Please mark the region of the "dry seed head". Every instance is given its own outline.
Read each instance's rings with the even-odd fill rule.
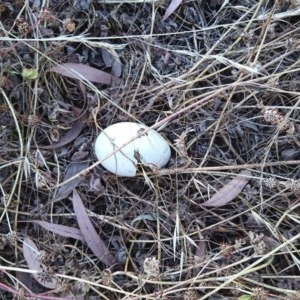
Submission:
[[[248,234],[249,238],[250,238],[250,242],[254,248],[255,254],[260,255],[262,255],[266,253],[268,247],[265,241],[264,234],[262,233],[258,234],[254,234],[254,233],[250,231]]]
[[[106,286],[112,286],[113,278],[113,276],[110,270],[109,269],[105,269],[102,273],[101,283]]]
[[[300,196],[300,179],[296,180],[291,179],[287,181],[286,186],[288,188],[297,196]]]
[[[234,248],[236,251],[242,248],[242,247],[245,243],[246,242],[242,239],[236,239],[235,241]]]
[[[47,25],[56,25],[58,22],[57,18],[54,15],[51,9],[43,7],[40,11],[39,20],[41,22],[45,22],[49,24]]]
[[[272,124],[272,125],[276,125],[279,131],[285,131],[289,133],[289,134],[293,134],[294,132],[294,124],[289,119],[285,117],[275,108],[263,108],[262,112],[264,113],[264,117],[265,121]]]
[[[287,119],[289,118],[282,117],[278,119],[277,128],[278,126],[279,131],[286,131],[293,132],[293,127],[292,123]]]
[[[10,232],[6,235],[7,241],[10,245],[12,245],[16,243],[18,238],[17,233],[18,232],[12,231]]]
[[[192,289],[189,289],[185,291],[183,299],[186,300],[195,300],[199,299],[199,296],[196,290]]]
[[[254,298],[252,299],[261,300],[267,300],[268,298],[267,299],[267,294],[263,288],[261,287],[255,287],[253,290],[253,295],[251,299]]]
[[[294,136],[295,130],[295,126],[294,122],[289,122],[288,124],[288,128],[286,129],[286,133],[292,136],[293,134]]]
[[[159,268],[159,261],[154,257],[146,257],[144,261],[143,267],[144,269],[144,273],[148,275],[147,276],[156,278],[158,277],[160,273]]]
[[[24,35],[28,33],[32,30],[32,28],[28,22],[21,18],[20,18],[16,20],[16,23],[18,30],[21,35]]]
[[[268,177],[270,178],[265,178],[263,181],[264,185],[269,189],[271,189],[275,188],[278,184],[277,180],[273,177]]]
[[[274,125],[278,123],[278,121],[281,116],[278,111],[277,109],[273,108],[268,108],[262,113],[264,113],[264,117],[265,121]]]
[[[228,258],[231,257],[233,251],[233,247],[230,244],[226,243],[221,243],[220,247],[221,253],[222,251],[222,255],[224,258]]]

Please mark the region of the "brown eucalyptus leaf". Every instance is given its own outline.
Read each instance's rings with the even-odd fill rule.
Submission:
[[[172,0],[166,11],[164,15],[163,20],[164,21],[175,11],[182,2],[182,0]]]
[[[109,267],[116,263],[116,259],[112,256],[104,242],[96,231],[88,215],[80,197],[76,190],[74,188],[73,193],[73,206],[76,216],[79,227],[84,238],[87,244],[94,254],[97,257],[105,264]]]
[[[21,283],[25,286],[30,290],[32,290],[34,289],[34,285],[36,285],[36,283],[34,279],[31,275],[30,273],[20,272],[22,271],[16,271],[16,277],[20,283]]]
[[[28,266],[30,270],[34,270],[39,271],[41,270],[40,263],[38,259],[39,251],[37,247],[33,241],[30,238],[26,237],[25,238],[23,244],[23,254]]]
[[[103,48],[102,47],[101,52],[102,58],[106,66],[106,67],[110,67],[112,66],[113,58],[109,51]]]
[[[85,119],[83,118],[79,118],[73,123],[71,129],[69,130],[56,142],[46,146],[39,146],[39,148],[44,149],[55,149],[59,148],[68,144],[77,138],[81,132],[84,126],[84,123]]]
[[[77,177],[72,180],[66,183],[60,187],[58,191],[53,200],[56,201],[62,200],[70,195],[74,188],[76,188],[81,181],[82,179],[79,177]],[[89,166],[89,162],[71,162],[67,167],[65,175],[63,179],[63,181],[65,181],[70,178],[84,170]]]
[[[79,91],[80,91],[84,101],[85,104],[87,100],[87,89],[83,82],[82,81],[78,81],[77,84]]]
[[[121,78],[122,72],[122,65],[120,61],[116,59],[115,58],[112,64],[112,67],[113,73],[115,76],[119,78],[120,76]]]
[[[204,260],[206,252],[206,242],[204,240],[200,240],[198,244],[198,246],[196,250],[195,256],[197,257],[197,261],[202,260]]]
[[[69,77],[75,79],[81,80],[82,78],[90,81],[93,82],[109,85],[119,80],[117,78],[110,74],[86,65],[78,63],[79,64],[73,63],[64,63],[64,64],[53,67],[50,71],[55,72],[63,76]]]
[[[79,240],[83,242],[85,242],[85,240],[80,230],[76,228],[62,225],[58,224],[55,224],[44,221],[35,221],[33,222],[39,225],[45,229],[61,236],[62,236]]]
[[[118,59],[108,51],[105,49],[101,49],[102,57],[104,62],[107,68],[108,67],[112,67],[113,74],[117,77],[120,77],[122,73],[122,65]]]
[[[34,270],[38,272],[36,273],[32,273],[32,275],[35,279],[38,282],[43,286],[49,289],[56,289],[60,286],[59,285],[58,281],[53,277],[48,276],[46,281],[41,275],[42,271],[42,268],[39,260],[39,256],[40,252],[35,244],[30,238],[26,237],[25,238],[23,242],[23,254],[26,262],[30,270]]]
[[[205,259],[206,253],[206,244],[205,240],[200,240],[198,243],[196,250],[196,252],[194,256],[194,265],[193,272],[194,276],[198,276],[196,275],[199,274],[202,264]]]
[[[218,191],[207,201],[202,204],[203,206],[216,207],[222,206],[225,205],[234,199],[243,189],[250,179],[249,177],[251,177],[251,172],[247,170],[244,170],[236,177],[230,181],[223,187]]]

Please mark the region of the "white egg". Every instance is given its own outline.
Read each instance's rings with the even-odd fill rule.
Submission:
[[[95,144],[95,153],[98,159],[105,168],[111,172],[119,176],[135,176],[137,171],[137,164],[142,162],[142,165],[146,165],[152,169],[157,169],[161,168],[167,164],[171,155],[171,151],[168,142],[158,133],[155,130],[151,129],[146,133],[138,137],[144,130],[150,129],[148,127],[141,124],[130,122],[120,122],[112,125],[103,130],[97,138]],[[126,146],[122,147],[135,137],[137,138]],[[111,154],[119,148],[122,148],[114,154]]]

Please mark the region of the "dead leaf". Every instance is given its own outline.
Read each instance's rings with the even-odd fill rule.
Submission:
[[[30,270],[34,270],[38,272],[36,273],[32,273],[32,275],[35,279],[38,282],[43,286],[49,289],[57,289],[59,286],[57,279],[52,276],[47,276],[47,278],[46,279],[41,276],[43,270],[40,263],[39,256],[40,252],[35,244],[30,238],[26,237],[25,238],[23,242],[23,254],[27,264]]]
[[[56,149],[68,144],[77,138],[81,132],[84,126],[84,122],[86,119],[86,117],[81,117],[75,121],[72,125],[71,129],[66,132],[57,142],[50,144],[52,145],[43,146],[39,146],[39,148],[44,149]]]
[[[58,201],[63,199],[69,196],[73,190],[75,188],[76,188],[81,181],[82,180],[79,176],[61,186],[58,191],[53,200],[54,201]],[[89,166],[89,162],[85,161],[87,162],[71,162],[67,167],[63,181],[65,181],[84,170]]]
[[[108,67],[112,67],[113,74],[117,77],[120,77],[122,73],[122,65],[118,59],[108,51],[105,49],[101,49],[102,57],[104,62],[107,68]]]
[[[79,240],[83,242],[85,242],[85,240],[80,230],[76,228],[62,225],[50,223],[45,221],[33,221],[33,222],[38,224],[45,229],[52,232],[62,236]]]
[[[82,81],[78,81],[77,84],[79,91],[80,91],[83,98],[85,104],[87,101],[87,89],[83,82]]]
[[[20,272],[22,271],[17,271],[16,273],[16,277],[18,280],[20,282],[30,290],[32,290],[34,289],[34,285],[36,285],[34,278],[33,279],[30,273]]]
[[[119,78],[120,76],[121,78],[122,72],[122,65],[120,61],[116,59],[115,58],[112,64],[112,67],[113,73],[115,76]]]
[[[196,251],[194,258],[194,267],[193,272],[194,276],[198,276],[196,275],[199,274],[201,263],[205,260],[206,250],[206,244],[205,240],[200,240],[198,243]]]
[[[196,257],[195,259],[197,262],[202,261],[204,260],[206,252],[206,242],[204,240],[200,240],[198,244],[198,247],[197,247],[195,255]]]
[[[112,65],[113,57],[110,53],[109,51],[104,48],[101,49],[102,58],[106,66],[107,67],[111,67]]]
[[[96,256],[105,264],[109,267],[116,263],[116,260],[109,251],[107,247],[96,231],[88,215],[80,197],[76,190],[74,188],[73,193],[73,206],[76,216],[79,227],[84,238],[87,244],[94,254]]]
[[[55,72],[63,76],[64,76],[79,80],[84,79],[94,82],[103,84],[107,84],[109,85],[118,81],[118,78],[117,78],[110,74],[94,68],[87,65],[82,64],[70,63],[67,63],[53,67],[50,71]]]
[[[207,201],[201,204],[204,206],[217,207],[225,205],[234,199],[242,190],[248,182],[250,180],[251,172],[247,170],[244,170],[235,178],[230,181],[222,188],[218,191]]]
[[[182,0],[172,0],[170,4],[167,9],[163,18],[163,21],[165,21],[178,7],[182,2]]]

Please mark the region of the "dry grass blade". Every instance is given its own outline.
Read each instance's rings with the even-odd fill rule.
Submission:
[[[74,188],[73,193],[73,206],[81,232],[87,244],[93,252],[95,256],[97,256],[102,262],[108,266],[111,266],[116,263],[116,259],[112,255],[103,241],[99,236],[92,224],[88,216],[85,208],[77,191]]]
[[[116,81],[118,81],[118,79],[110,74],[94,68],[83,64],[67,63],[53,67],[50,71],[55,72],[63,76],[69,77],[71,78],[80,80],[85,79],[95,83],[108,84],[108,85]]]
[[[55,224],[44,221],[34,221],[34,223],[36,223],[45,229],[52,232],[62,236],[79,240],[83,242],[85,242],[85,240],[80,230],[76,228],[62,225],[58,224]]]
[[[178,7],[182,2],[182,0],[172,0],[165,13],[163,18],[164,22]]]
[[[43,271],[39,258],[39,253],[40,253],[37,247],[33,241],[29,238],[27,236],[24,240],[23,245],[23,254],[27,264],[30,270],[35,270],[39,272],[32,274],[36,281],[37,281],[43,286],[49,289],[54,289],[58,288],[59,284],[57,280],[51,276],[47,276],[47,278],[45,278],[41,275]]]
[[[222,188],[218,191],[207,201],[202,204],[204,206],[217,207],[225,205],[234,199],[242,190],[248,182],[251,175],[251,172],[247,170],[243,170],[237,177],[233,179],[229,182]]]
[[[81,181],[81,178],[78,176],[60,187],[54,199],[54,201],[58,201],[67,197],[72,192],[74,188],[76,188]],[[64,181],[65,181],[70,178],[84,170],[89,166],[89,162],[71,162],[67,167],[67,169],[64,177]]]

